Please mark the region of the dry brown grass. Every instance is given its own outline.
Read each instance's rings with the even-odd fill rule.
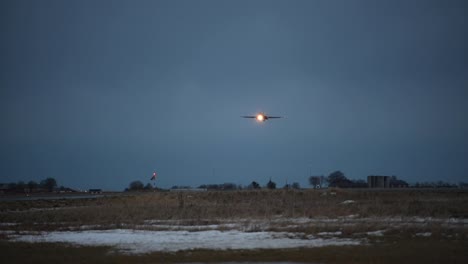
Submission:
[[[187,219],[196,224],[208,220],[215,221],[219,219],[273,219],[280,216],[286,218],[297,218],[301,217],[314,218],[320,217],[333,218],[354,215],[361,217],[412,217],[410,216],[443,218],[456,217],[468,217],[468,192],[455,190],[353,190],[331,189],[328,190],[268,190],[252,191],[248,190],[224,192],[220,191],[198,192],[166,192],[144,193],[93,199],[38,201],[22,201],[0,202],[0,222],[7,223],[19,223],[21,228],[27,227],[37,229],[55,228],[59,225],[110,225],[117,226],[122,224],[129,225],[138,225],[149,219],[169,220]],[[344,200],[353,200],[355,203],[341,204]]]
[[[456,218],[468,218],[468,192],[456,190],[330,190],[297,190],[210,192],[174,192],[140,193],[93,199],[20,201],[0,202],[0,223],[13,223],[17,225],[1,225],[0,230],[65,230],[90,225],[92,229],[105,228],[137,228],[147,220],[155,220],[156,224],[175,223],[182,225],[195,225],[218,224],[233,222],[241,223],[249,227],[248,231],[258,231],[262,230],[302,232],[312,234],[341,231],[340,237],[367,238],[370,244],[354,246],[291,249],[285,250],[241,250],[213,251],[205,250],[185,251],[174,253],[154,252],[146,255],[132,256],[117,254],[111,247],[74,247],[64,244],[10,242],[5,234],[0,234],[0,252],[2,258],[12,263],[160,263],[244,261],[288,261],[322,263],[468,263],[468,229],[465,224],[455,226],[445,225],[443,221],[411,222],[412,217],[430,217],[443,219]],[[384,230],[384,236],[368,236],[365,232]],[[386,222],[388,217],[394,219],[407,218],[411,221]],[[431,232],[430,237],[421,237],[416,234]],[[305,218],[314,221],[293,222],[299,218]],[[343,204],[345,200],[353,200],[353,203]]]

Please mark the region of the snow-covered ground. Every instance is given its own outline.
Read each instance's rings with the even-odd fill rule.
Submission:
[[[423,237],[428,237],[432,235],[432,233],[430,232],[424,232],[422,233],[417,233],[414,235],[418,236]]]
[[[111,246],[120,251],[135,254],[157,251],[174,251],[196,249],[224,250],[229,249],[271,249],[326,246],[333,245],[355,245],[367,242],[370,237],[383,237],[388,230],[386,226],[395,229],[402,227],[412,227],[425,228],[431,224],[437,224],[441,226],[466,230],[468,226],[468,219],[419,217],[359,217],[357,214],[338,218],[289,218],[279,217],[268,219],[214,219],[148,220],[136,225],[125,224],[101,225],[67,225],[67,223],[48,223],[58,225],[55,232],[44,232],[20,231],[20,223],[0,223],[1,230],[0,234],[6,235],[10,240],[32,242],[62,242],[78,245],[101,246]],[[420,237],[430,237],[433,233],[423,229],[414,235]],[[343,232],[343,227],[352,227],[357,226],[356,233]],[[311,230],[314,235],[304,234],[302,230]],[[8,230],[10,227],[16,231]]]
[[[384,234],[386,230],[379,230],[375,231],[370,231],[365,233],[369,236],[380,236],[378,237],[384,236]]]
[[[338,236],[342,235],[342,232],[341,231],[337,231],[335,232],[321,232],[317,233],[317,235],[322,236]]]
[[[245,232],[234,230],[228,231],[210,230],[194,232],[186,231],[151,231],[120,229],[114,229],[112,230],[103,230],[99,231],[95,230],[59,232],[41,232],[38,234],[30,234],[12,235],[9,237],[16,241],[33,242],[60,242],[71,243],[77,245],[100,246],[111,246],[116,247],[119,251],[133,254],[137,254],[158,251],[167,251],[171,252],[180,250],[201,249],[226,250],[229,249],[273,249],[307,247],[317,247],[335,245],[339,246],[346,245],[359,245],[363,240],[328,237],[330,238],[320,238],[300,233],[278,232]]]

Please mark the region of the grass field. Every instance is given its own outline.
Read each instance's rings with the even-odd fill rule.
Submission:
[[[13,201],[0,201],[0,246],[2,257],[16,263],[43,263],[54,261],[72,263],[154,263],[177,262],[272,261],[289,261],[323,263],[468,263],[468,192],[463,190],[411,190],[353,190],[330,189],[326,190],[284,190],[189,192],[165,192],[145,193],[88,199]],[[269,232],[276,234],[284,233],[321,238],[351,239],[360,241],[359,245],[345,246],[325,246],[308,248],[219,250],[201,249],[183,250],[175,252],[158,251],[141,254],[125,254],[110,246],[96,245],[92,246],[63,243],[31,243],[16,241],[15,237],[38,232],[64,231],[85,232],[89,230],[111,230],[116,229],[145,230],[149,232],[174,231],[202,232],[207,230],[253,232]]]

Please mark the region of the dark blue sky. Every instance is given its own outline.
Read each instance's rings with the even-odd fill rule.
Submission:
[[[162,187],[230,182],[247,185],[254,180],[264,184],[271,178],[281,186],[288,180],[306,186],[309,174],[326,175],[335,170],[342,170],[350,179],[364,178],[368,175],[395,175],[410,182],[441,180],[455,182],[468,180],[468,5],[466,1],[375,1],[371,0],[281,1],[31,1],[0,1],[0,68],[0,182],[39,180],[48,177],[55,177],[61,185],[79,188],[99,188],[121,190],[134,180],[148,181],[154,169],[159,173],[158,185]],[[254,114],[259,111],[288,117],[261,124],[239,116]]]

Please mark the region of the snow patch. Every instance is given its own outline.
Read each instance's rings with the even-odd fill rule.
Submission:
[[[422,233],[417,233],[414,235],[421,237],[428,237],[432,235],[432,233],[430,232],[426,232]]]
[[[373,231],[367,232],[365,233],[369,236],[379,236],[379,237],[384,235],[384,232],[387,230],[376,230],[378,231]]]
[[[15,226],[19,224],[17,223],[13,223],[3,222],[5,223],[0,223],[0,226]]]
[[[321,232],[316,235],[323,236],[338,236],[342,235],[342,232],[341,231],[338,231],[334,232]]]
[[[344,245],[357,245],[361,243],[361,240],[338,238],[317,238],[313,236],[300,233],[276,232],[244,232],[231,230],[224,232],[216,230],[201,231],[197,232],[181,231],[148,231],[121,229],[113,230],[76,231],[58,232],[42,232],[38,235],[19,235],[11,236],[12,240],[27,242],[58,242],[89,246],[115,246],[119,251],[131,254],[139,254],[156,251],[174,252],[181,250],[204,249],[222,250],[235,249],[276,249],[283,248],[316,247],[335,245],[339,246]]]
[[[348,215],[341,218],[346,218],[351,219],[359,217],[359,214],[350,214],[352,215]]]

